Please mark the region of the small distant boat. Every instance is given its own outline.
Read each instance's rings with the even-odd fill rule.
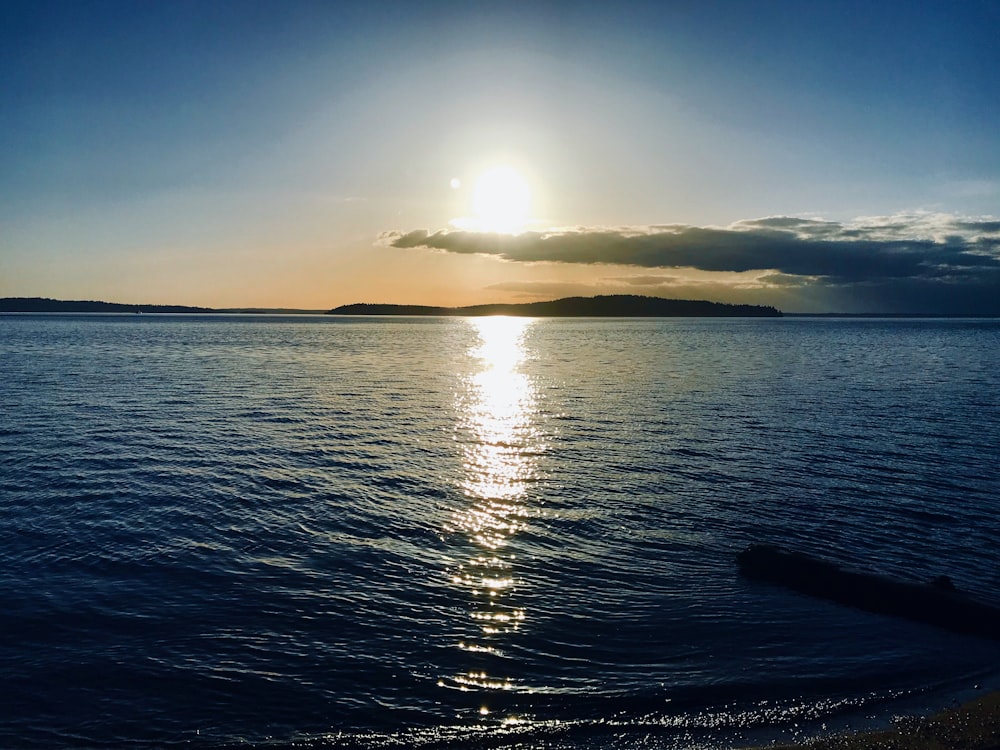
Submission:
[[[871,612],[899,617],[936,626],[953,632],[1000,640],[1000,608],[976,601],[956,589],[949,578],[941,576],[928,583],[914,583],[892,579],[871,573],[847,571],[828,561],[768,544],[753,544],[736,556],[741,574],[746,578],[781,585],[798,592]]]

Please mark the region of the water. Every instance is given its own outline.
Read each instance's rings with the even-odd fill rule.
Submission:
[[[1000,605],[1000,478],[1000,321],[371,319],[314,317],[0,316],[0,747],[507,747],[720,748],[886,717],[918,701],[941,702],[977,683],[994,684],[1000,649],[995,643],[840,607],[739,578],[733,556],[752,541],[775,541],[860,568],[917,580],[944,573],[976,597]]]

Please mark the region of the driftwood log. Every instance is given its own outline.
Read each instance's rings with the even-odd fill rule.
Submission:
[[[754,544],[738,554],[737,561],[741,574],[748,579],[781,585],[794,591],[876,613],[894,616],[943,628],[953,632],[1000,640],[1000,609],[972,599],[956,589],[947,576],[941,576],[928,583],[914,583],[896,580],[869,573],[848,571],[831,562],[771,545]]]

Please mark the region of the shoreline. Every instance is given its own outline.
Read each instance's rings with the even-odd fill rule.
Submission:
[[[893,718],[889,728],[835,732],[793,742],[776,741],[765,745],[740,746],[734,750],[868,750],[1000,750],[1000,690],[994,689],[960,704],[924,715],[902,715]]]

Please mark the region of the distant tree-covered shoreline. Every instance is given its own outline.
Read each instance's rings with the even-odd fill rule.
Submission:
[[[607,295],[591,297],[574,297],[542,302],[503,304],[488,304],[460,307],[360,303],[341,306],[325,312],[330,315],[407,316],[477,316],[500,315],[532,317],[779,317],[783,314],[775,307],[722,303],[699,300],[681,300],[633,295]],[[143,304],[128,304],[88,300],[60,300],[36,297],[0,298],[0,313],[170,313],[207,314],[230,313],[284,314],[321,312],[316,310],[242,308],[237,310],[177,305]]]
[[[209,313],[217,311],[209,308],[174,305],[139,305],[87,300],[59,300],[35,297],[36,298],[0,298],[0,312],[47,312],[80,313]]]
[[[591,297],[573,297],[543,302],[512,304],[490,304],[459,307],[359,303],[340,306],[329,311],[330,315],[469,316],[503,315],[533,317],[779,317],[783,315],[776,307],[721,303],[698,300],[681,300],[633,295],[607,295]]]
[[[324,311],[277,308],[230,308],[224,309],[177,305],[145,304],[128,304],[89,300],[60,300],[36,297],[15,297],[13,298],[0,298],[0,313],[105,313],[128,314],[138,313],[167,314],[220,314],[231,313],[254,314],[316,314]]]

